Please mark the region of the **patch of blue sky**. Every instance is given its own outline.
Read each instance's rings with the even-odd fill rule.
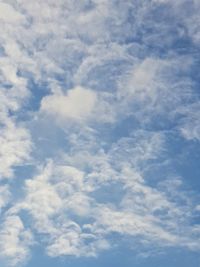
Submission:
[[[125,191],[123,183],[113,181],[112,183],[106,184],[103,185],[93,192],[90,195],[98,201],[98,203],[101,203],[113,205],[117,207],[119,207],[124,195]]]
[[[37,160],[37,162],[41,162],[41,161],[52,157],[53,158],[59,157],[59,153],[58,151],[62,152],[63,151],[68,151],[71,149],[64,130],[58,127],[56,127],[56,124],[55,119],[51,119],[51,121],[47,120],[44,118],[39,118],[34,121],[31,121],[28,125],[28,129],[31,131],[34,144],[32,151],[32,158]]]
[[[47,256],[45,254],[42,247],[35,248],[33,251],[33,257],[27,265],[27,267],[37,266],[40,267],[44,266],[55,267],[62,267],[66,266],[73,267],[94,267],[92,266],[103,267],[101,266],[109,267],[113,265],[117,267],[126,266],[131,266],[140,267],[147,266],[156,267],[159,265],[166,267],[170,266],[173,267],[188,267],[188,265],[192,264],[192,266],[198,266],[200,262],[200,258],[197,252],[188,252],[187,250],[183,250],[174,248],[165,248],[164,251],[157,251],[157,253],[151,256],[146,251],[146,256],[144,252],[143,257],[139,257],[137,253],[134,252],[134,250],[130,251],[122,241],[121,247],[116,249],[114,243],[112,251],[107,252],[103,252],[100,257],[94,258],[75,258],[72,256],[62,257],[58,259],[56,258],[51,258],[51,259]]]

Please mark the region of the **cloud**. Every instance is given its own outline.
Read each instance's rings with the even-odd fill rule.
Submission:
[[[111,147],[108,153],[89,151],[74,150],[72,154],[64,157],[61,165],[51,160],[45,166],[41,166],[37,176],[25,181],[24,198],[13,206],[8,212],[8,216],[15,216],[22,211],[28,213],[32,220],[30,226],[33,232],[39,233],[41,237],[38,241],[45,247],[48,255],[52,257],[72,255],[79,257],[96,256],[101,250],[110,249],[109,236],[114,233],[131,238],[139,238],[138,242],[146,240],[147,244],[161,247],[174,246],[198,249],[198,237],[193,238],[193,228],[187,225],[190,219],[189,210],[193,208],[189,204],[184,207],[175,198],[171,199],[169,194],[166,190],[162,191],[159,187],[148,185],[142,170],[142,162],[156,159],[161,156],[163,143],[162,137],[160,142],[157,134],[148,135],[140,132],[131,138],[121,141],[116,147]],[[122,189],[113,203],[110,193],[109,185],[112,189],[113,195],[115,190]],[[102,189],[104,193],[104,198],[97,196]],[[79,148],[82,141],[80,138],[77,144]],[[135,155],[134,160],[126,160],[131,159],[131,155]],[[81,160],[79,153],[84,156]]]
[[[129,94],[141,94],[141,97],[153,97],[156,93],[157,84],[156,83],[158,80],[159,70],[164,66],[162,66],[164,62],[158,59],[148,58],[147,57],[144,61],[134,67],[129,79],[127,89]]]
[[[187,146],[180,136],[190,141],[195,140],[199,147],[199,128],[198,61],[196,55],[199,50],[198,14],[200,5],[196,2],[163,0],[147,1],[113,1],[85,0],[80,3],[71,0],[45,1],[31,1],[19,0],[0,4],[1,43],[0,48],[0,79],[2,87],[0,93],[0,174],[2,181],[0,201],[2,219],[0,235],[1,258],[9,258],[12,265],[21,263],[29,257],[29,247],[34,236],[38,244],[44,247],[49,257],[68,256],[83,257],[96,256],[103,250],[112,249],[112,235],[115,234],[118,244],[124,237],[139,247],[139,252],[143,251],[143,243],[147,243],[148,248],[170,246],[199,251],[199,227],[194,225],[193,219],[198,209],[195,193],[184,191],[180,184],[191,180],[178,174],[177,159],[182,150],[187,151]],[[24,165],[30,158],[33,165],[31,171],[27,173]],[[11,183],[11,177],[19,181],[17,191],[15,182]],[[21,173],[15,172],[16,166],[20,166]],[[189,178],[193,177],[193,172],[189,170]]]
[[[29,245],[31,245],[33,240],[32,235],[30,231],[25,229],[23,224],[21,220],[18,216],[10,216],[5,219],[5,220],[1,226],[0,237],[0,247],[1,251],[0,253],[0,257],[8,259],[11,266],[15,266],[17,264],[24,262],[29,256]]]
[[[6,203],[7,205],[9,201],[11,196],[9,189],[10,188],[6,185],[2,186],[0,188],[0,212],[1,214],[1,209],[5,207]]]
[[[20,13],[15,10],[12,6],[12,5],[7,4],[2,2],[1,4],[0,2],[0,7],[1,11],[0,16],[0,20],[2,20],[9,23],[9,22],[13,23],[20,20],[23,20],[24,16]]]
[[[53,95],[47,96],[42,99],[41,108],[41,110],[49,114],[60,117],[64,119],[81,120],[87,119],[91,114],[95,106],[97,99],[96,93],[88,89],[86,89],[81,87],[77,87],[68,91],[67,95]]]
[[[162,241],[166,242],[165,245],[170,244],[175,244],[178,242],[178,238],[174,235],[164,230],[160,227],[155,224],[155,222],[151,221],[151,217],[145,217],[141,216],[141,217],[136,214],[125,212],[114,211],[110,209],[106,208],[100,211],[98,222],[102,227],[105,232],[115,232],[124,235],[131,235],[136,236],[140,235],[144,236],[144,239],[148,239],[152,240],[161,244]],[[100,229],[96,229],[96,231],[101,231],[101,226]]]
[[[29,159],[29,157],[31,149],[31,139],[28,131],[22,127],[18,127],[14,124],[12,122],[8,122],[7,125],[2,127],[0,137],[0,144],[1,148],[0,155],[0,175],[1,179],[8,178],[13,176],[13,167],[23,164],[25,161]]]
[[[8,178],[13,177],[14,173],[14,167],[24,164],[24,162],[30,159],[30,155],[32,147],[31,137],[29,132],[27,128],[23,126],[19,123],[14,115],[19,112],[23,103],[28,96],[26,88],[20,83],[16,81],[12,81],[14,86],[10,88],[4,88],[4,84],[1,91],[0,96],[0,148],[0,179]],[[15,91],[19,88],[18,92]],[[18,87],[23,86],[20,88]]]
[[[179,109],[177,112],[183,116],[183,117],[180,122],[179,128],[182,135],[182,136],[188,140],[200,140],[199,113],[199,102],[195,102],[195,103]]]
[[[31,227],[33,231],[43,235],[44,234],[49,237],[46,241],[40,240],[46,246],[47,254],[53,257],[66,255],[85,256],[95,256],[101,250],[107,249],[109,246],[107,241],[101,237],[88,233],[81,224],[72,220],[70,214],[74,214],[79,217],[83,217],[87,218],[91,209],[92,202],[90,197],[86,193],[88,190],[88,186],[83,183],[83,173],[75,168],[68,166],[57,166],[50,161],[36,178],[26,181],[25,194],[25,199],[12,207],[8,212],[8,216],[15,216],[22,211],[28,212],[32,216],[33,220]],[[64,215],[68,213],[68,216]]]
[[[88,233],[82,233],[82,231],[79,225],[78,225],[74,222],[66,222],[65,224],[61,226],[56,235],[52,240],[52,244],[47,247],[47,252],[49,256],[54,257],[60,256],[73,255],[77,257],[83,256],[86,257],[92,257],[96,256],[97,252],[108,249],[110,247],[109,242],[102,238],[97,239],[96,236]]]

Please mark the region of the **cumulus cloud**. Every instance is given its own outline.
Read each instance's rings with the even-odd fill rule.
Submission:
[[[42,99],[41,108],[41,110],[46,112],[55,116],[60,116],[61,118],[79,120],[84,119],[90,116],[95,106],[95,101],[96,103],[97,99],[96,93],[91,90],[80,87],[75,88],[68,91],[67,95],[53,95],[47,96]]]

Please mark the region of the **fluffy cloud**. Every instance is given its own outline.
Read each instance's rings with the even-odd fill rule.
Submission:
[[[90,116],[95,106],[97,99],[96,93],[88,89],[86,89],[81,87],[77,87],[73,89],[68,91],[67,95],[59,94],[61,95],[53,95],[47,96],[42,99],[41,108],[41,110],[46,112],[55,116],[59,116],[64,119],[68,119],[81,120],[86,118]]]
[[[0,255],[3,258],[9,259],[10,266],[11,265],[15,265],[24,262],[27,258],[29,254],[29,250],[28,248],[30,244],[31,246],[32,240],[32,236],[30,231],[25,229],[23,224],[21,220],[18,216],[8,216],[5,220],[1,226],[0,237],[0,246],[1,250]]]
[[[23,128],[17,127],[11,122],[6,125],[2,127],[0,137],[0,144],[1,148],[0,155],[0,175],[1,179],[8,177],[12,177],[13,175],[13,167],[22,164],[26,160],[28,160],[31,149],[31,143],[30,136],[27,130]]]

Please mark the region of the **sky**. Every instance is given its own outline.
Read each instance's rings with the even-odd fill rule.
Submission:
[[[200,87],[200,0],[19,0],[0,0],[0,209],[0,267],[155,267],[200,267]]]

